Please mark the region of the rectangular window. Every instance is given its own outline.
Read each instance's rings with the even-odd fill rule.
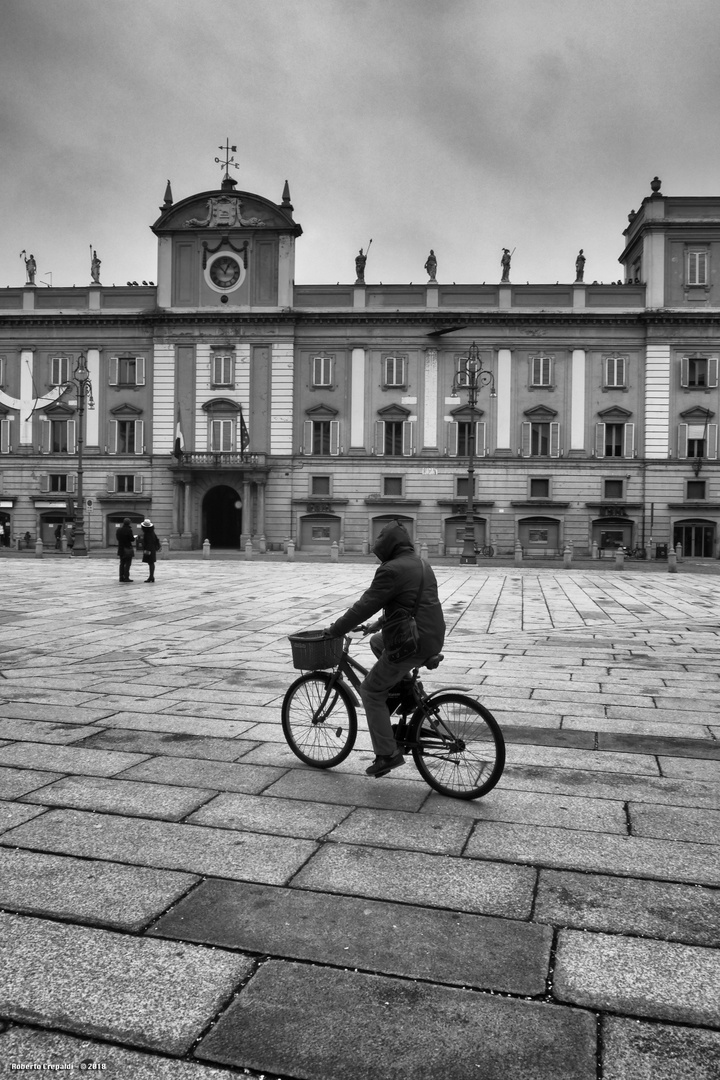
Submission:
[[[116,480],[115,489],[117,493],[135,493],[135,478],[134,474],[116,474]]]
[[[383,478],[383,487],[382,492],[385,497],[403,497],[403,477],[391,477],[387,476]]]
[[[6,454],[10,453],[12,448],[11,443],[11,427],[12,421],[7,419],[2,419],[0,422],[0,453]]]
[[[403,452],[403,421],[385,421],[385,427],[384,450],[385,455],[392,456],[402,456]]]
[[[560,457],[560,424],[554,421],[550,422],[526,421],[521,424],[521,445],[520,454],[524,457],[548,456],[555,458]]]
[[[605,387],[624,387],[626,384],[626,358],[622,356],[609,356],[605,358]]]
[[[456,497],[461,498],[467,498],[469,490],[469,481],[468,477],[456,477]],[[476,490],[476,482],[473,476],[473,497],[475,496]]]
[[[531,385],[536,386],[550,386],[552,373],[552,358],[549,356],[538,356],[531,359]]]
[[[224,386],[231,387],[234,383],[234,357],[231,355],[224,355],[214,354],[212,360],[212,383],[216,386]]]
[[[687,284],[690,286],[704,286],[708,284],[708,254],[707,250],[690,250],[687,255]]]
[[[328,355],[319,355],[312,358],[312,385],[315,387],[328,387],[332,385],[332,369],[333,357]]]
[[[623,499],[624,495],[624,482],[621,480],[613,479],[611,480],[604,480],[603,485],[603,499],[608,500]]]
[[[624,424],[617,424],[607,423],[605,426],[605,444],[604,453],[606,457],[622,457],[624,444]]]
[[[4,385],[5,379],[5,357],[0,356],[0,386]]]
[[[215,420],[211,422],[211,452],[216,453],[223,453],[232,452],[234,448],[233,429],[233,420],[228,419],[224,420]]]
[[[117,453],[136,453],[136,443],[135,438],[136,432],[134,420],[121,420],[117,422]]]
[[[550,451],[550,423],[531,423],[531,456],[548,456]]]
[[[703,500],[706,498],[706,482],[701,480],[687,481],[686,499],[690,501]]]
[[[710,357],[686,356],[681,358],[681,386],[691,388],[698,388],[702,389],[718,387],[718,357]]]
[[[331,479],[329,475],[316,475],[310,477],[310,492],[312,496],[330,496],[331,490]]]
[[[68,453],[68,422],[65,420],[50,420],[50,451],[53,453]]]
[[[68,492],[68,478],[67,474],[49,474],[49,492]]]
[[[109,366],[109,386],[137,386],[145,384],[145,358],[128,355],[110,357]]]
[[[550,482],[549,478],[532,478],[530,481],[530,498],[541,498],[548,499],[550,496]]]
[[[384,358],[384,385],[390,387],[395,386],[399,387],[405,385],[405,356],[388,356]]]
[[[304,436],[302,452],[307,455],[324,456],[336,456],[340,454],[339,437],[340,422],[336,420],[306,420],[304,424]]]
[[[68,356],[59,356],[57,357],[52,357],[50,363],[50,384],[54,386],[63,385],[69,383],[70,369],[70,361]]]

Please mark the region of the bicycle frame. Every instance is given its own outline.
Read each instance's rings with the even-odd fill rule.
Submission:
[[[325,707],[336,685],[342,684],[357,705],[361,705],[361,701],[359,692],[361,681],[356,672],[365,677],[369,670],[348,654],[352,639],[348,634],[344,640],[343,653],[331,676],[324,694],[313,719],[317,721],[324,720]],[[428,713],[427,721],[444,747],[449,739],[455,744],[455,736],[450,732],[443,734],[439,729],[441,722],[437,717],[432,717],[429,707],[435,694],[426,694],[422,686],[418,690],[419,666],[411,669],[412,690],[416,705],[409,713],[403,710],[398,719],[398,739],[407,751],[421,744],[407,740],[403,732],[407,726],[408,716],[412,716],[420,707],[425,707]],[[437,691],[438,695],[444,691]]]

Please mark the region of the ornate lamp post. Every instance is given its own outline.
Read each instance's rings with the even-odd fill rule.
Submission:
[[[77,446],[78,450],[77,491],[74,526],[75,534],[73,549],[73,556],[87,556],[88,552],[85,539],[84,526],[83,465],[85,403],[87,398],[88,408],[94,408],[93,392],[85,354],[80,352],[75,369],[73,382],[77,390],[78,414],[78,429]]]
[[[474,416],[480,390],[484,386],[491,385],[490,396],[496,397],[493,373],[484,369],[477,344],[473,342],[466,357],[461,358],[453,383],[453,394],[457,395],[460,390],[468,391],[468,401],[471,417],[468,436],[468,484],[466,518],[462,553],[460,557],[460,564],[476,564],[474,509],[474,479],[475,433],[476,429]]]

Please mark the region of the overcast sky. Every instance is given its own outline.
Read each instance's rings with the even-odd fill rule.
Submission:
[[[628,211],[638,208],[657,173],[667,195],[720,195],[718,0],[0,0],[0,287],[25,282],[22,248],[36,257],[39,279],[57,286],[90,283],[90,244],[102,259],[102,284],[157,279],[156,240],[149,227],[157,217],[168,177],[176,200],[219,186],[222,172],[214,160],[227,136],[236,146],[238,188],[280,201],[286,178],[303,235],[297,243],[297,283],[354,281],[354,255],[373,238],[365,275],[368,282],[425,282],[424,262],[434,247],[440,282],[499,281],[501,247],[513,248],[512,281],[572,281],[577,250],[586,249],[586,280],[617,281]]]

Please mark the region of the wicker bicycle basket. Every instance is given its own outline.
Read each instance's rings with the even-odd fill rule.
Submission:
[[[343,637],[329,638],[324,636],[322,631],[304,631],[289,636],[292,650],[293,666],[298,669],[308,670],[323,669],[334,667],[340,660],[343,649]]]

